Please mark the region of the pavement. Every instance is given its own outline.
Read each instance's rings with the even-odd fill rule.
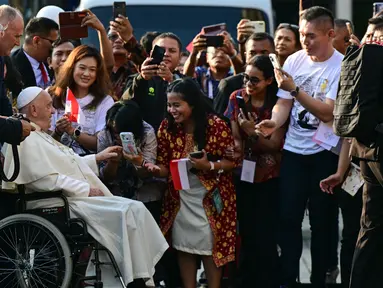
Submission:
[[[310,283],[311,267],[311,263],[310,244],[311,234],[309,220],[308,215],[306,212],[302,226],[303,244],[303,248],[302,255],[300,261],[300,275],[299,279],[302,284]],[[339,219],[339,236],[343,228],[343,221],[340,212]],[[203,265],[200,270],[198,270],[197,275],[197,279],[199,281],[200,275],[203,271]],[[340,275],[338,275],[337,283],[340,283]],[[338,248],[338,254],[340,249]]]

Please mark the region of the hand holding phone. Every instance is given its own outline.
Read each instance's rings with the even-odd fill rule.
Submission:
[[[280,64],[276,54],[272,53],[270,53],[269,56],[270,60],[272,64],[275,69],[282,69],[282,66]]]

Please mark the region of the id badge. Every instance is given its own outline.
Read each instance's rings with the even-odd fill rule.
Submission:
[[[220,195],[220,192],[218,188],[216,188],[213,192],[213,202],[217,212],[219,215],[222,212],[223,208],[223,204],[222,199]]]
[[[243,163],[242,164],[241,181],[250,182],[248,183],[253,183],[254,181],[255,172],[256,168],[256,163],[257,162],[244,159]]]

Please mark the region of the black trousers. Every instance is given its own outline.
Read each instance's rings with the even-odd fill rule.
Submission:
[[[350,288],[374,288],[383,287],[383,188],[380,184],[377,178],[382,178],[382,167],[380,163],[376,162],[371,162],[361,161],[360,165],[362,174],[365,180],[363,195],[363,207],[361,219],[361,227],[355,250],[354,255]],[[374,165],[377,171],[375,175],[370,166]]]
[[[299,273],[299,263],[302,252],[302,223],[305,209],[308,203],[311,232],[311,245],[312,275],[311,280],[314,287],[325,287],[325,279],[328,263],[328,254],[329,246],[328,235],[331,230],[329,223],[336,221],[335,215],[338,208],[335,196],[324,193],[320,190],[319,184],[321,180],[336,172],[338,156],[330,152],[325,151],[312,155],[303,155],[294,153],[287,151],[283,151],[282,163],[280,176],[279,209],[280,216],[278,242],[281,248],[281,283],[287,285],[294,286]]]
[[[236,286],[242,288],[248,287],[271,288],[278,287],[277,267],[278,258],[276,238],[276,228],[278,191],[279,179],[272,179],[262,183],[251,183],[240,181],[237,177],[236,181],[237,203],[237,215],[239,223],[239,233],[241,237],[241,244],[239,268]]]

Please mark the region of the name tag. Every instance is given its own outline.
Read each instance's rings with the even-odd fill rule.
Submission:
[[[256,167],[256,162],[254,161],[247,160],[245,159],[242,164],[241,181],[252,183],[254,182],[255,171]]]

